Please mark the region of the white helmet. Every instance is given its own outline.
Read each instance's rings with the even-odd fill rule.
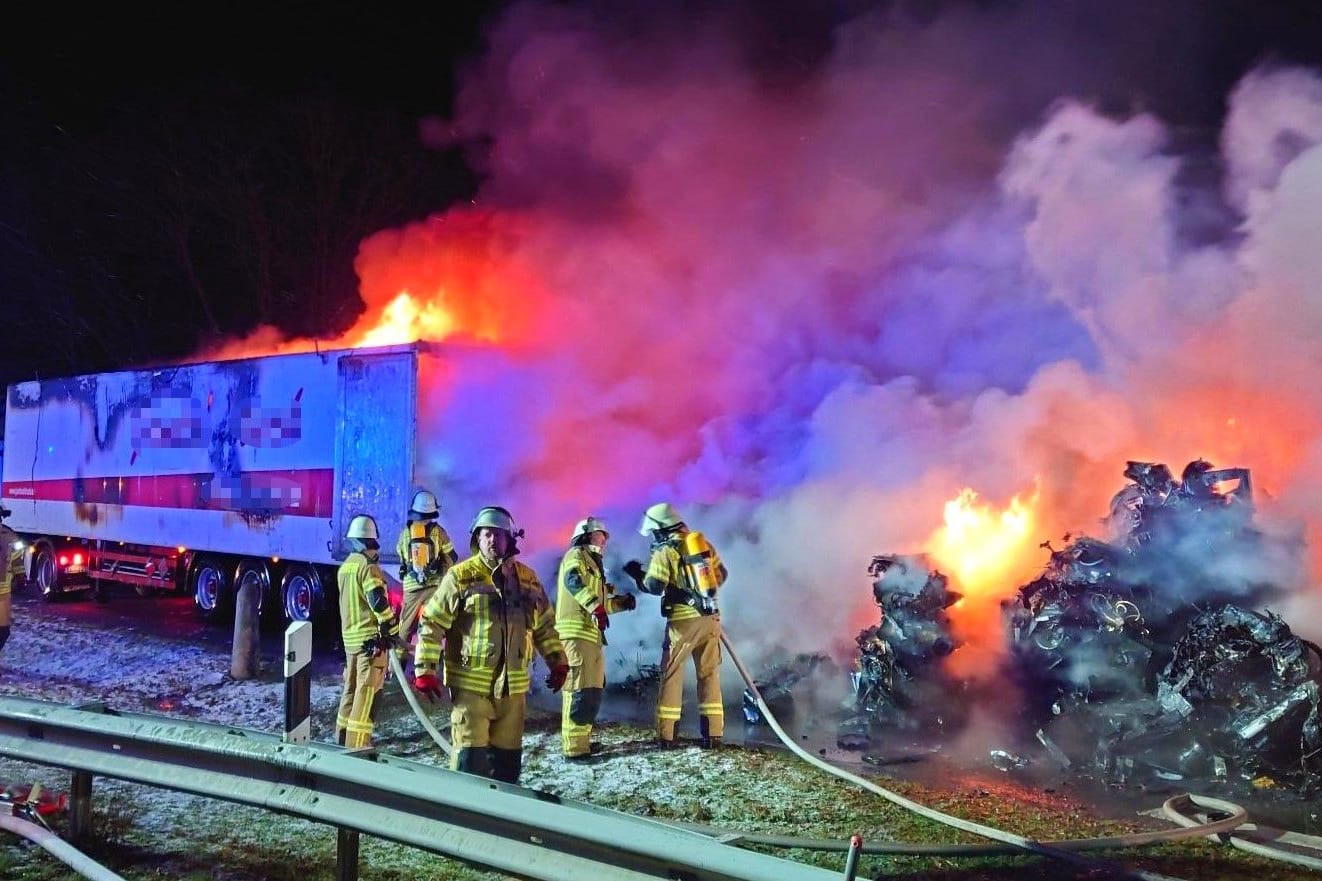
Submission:
[[[586,542],[587,537],[593,532],[602,531],[609,538],[609,533],[603,521],[590,515],[585,519],[580,521],[575,527],[571,535],[571,545],[574,545]]]
[[[378,532],[376,522],[370,515],[357,515],[352,518],[347,529],[346,538],[364,540],[378,540]]]
[[[433,517],[439,513],[439,505],[435,494],[425,489],[415,493],[410,505],[410,512],[425,517]]]
[[[683,519],[670,503],[662,502],[653,505],[646,510],[639,531],[641,535],[648,536],[654,532],[671,529],[683,523]]]

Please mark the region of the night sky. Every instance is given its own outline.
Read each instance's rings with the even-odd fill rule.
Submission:
[[[200,30],[180,7],[161,6],[159,13],[53,12],[9,32],[0,64],[0,279],[6,318],[0,356],[0,382],[120,368],[185,357],[202,343],[269,323],[297,335],[332,335],[350,326],[361,309],[352,263],[360,240],[375,231],[425,217],[473,195],[479,182],[460,151],[430,149],[419,138],[419,120],[449,115],[460,69],[480,54],[483,34],[509,4],[446,1],[419,12],[305,3],[212,8]],[[1194,134],[1216,129],[1229,87],[1254,63],[1268,59],[1322,62],[1322,26],[1315,2],[1229,2],[1133,4],[1039,3],[1043,18],[1064,17],[1069,30],[1092,33],[1109,54],[1108,75],[1092,82],[1102,106],[1149,108]],[[738,23],[750,67],[763,75],[769,89],[790,89],[829,51],[837,25],[880,8],[933,19],[956,7],[1032,7],[1028,3],[837,3],[669,4],[665,13],[645,11],[657,4],[597,4],[603,27],[628,34],[676,21],[722,19]]]

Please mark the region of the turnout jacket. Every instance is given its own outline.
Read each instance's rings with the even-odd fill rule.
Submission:
[[[445,682],[450,687],[496,697],[526,694],[530,687],[529,671],[534,649],[553,667],[566,662],[563,648],[554,626],[550,604],[542,585],[531,568],[516,561],[507,561],[493,572],[478,553],[452,566],[442,579],[439,587],[423,606],[420,616],[414,667],[416,674],[436,673],[444,653]]]
[[[680,539],[674,538],[652,545],[652,552],[641,589],[649,593],[662,596],[662,613],[670,622],[702,617],[703,613],[699,608],[700,598],[691,583],[691,578],[680,551]],[[711,564],[720,572],[720,581],[724,582],[726,575],[725,566],[713,547]]]
[[[359,652],[366,640],[376,637],[384,631],[393,635],[398,632],[398,624],[388,599],[386,579],[377,562],[359,551],[350,554],[340,566],[337,575],[342,640],[346,653]]]
[[[562,559],[558,572],[555,626],[561,639],[580,639],[595,643],[605,642],[594,617],[594,610],[604,604],[608,615],[624,610],[623,599],[614,595],[614,587],[606,583],[601,555],[591,552],[586,546],[570,547]]]
[[[18,542],[18,535],[7,526],[0,524],[0,595],[11,593],[12,578],[24,575],[24,551],[15,547]]]

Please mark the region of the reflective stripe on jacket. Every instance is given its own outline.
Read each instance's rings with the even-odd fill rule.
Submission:
[[[564,662],[563,648],[555,630],[553,614],[544,590],[532,569],[516,561],[508,561],[494,573],[477,554],[454,565],[442,579],[439,587],[422,608],[414,668],[418,674],[436,672],[444,648],[446,683],[451,687],[498,697],[526,693],[530,686],[529,670],[534,648],[553,666]]]
[[[601,642],[601,633],[593,613],[601,604],[607,592],[600,557],[588,550],[586,546],[572,547],[563,557],[558,571],[555,625],[561,639],[580,639],[596,643]],[[608,605],[607,612],[613,611]]]
[[[342,641],[347,654],[359,651],[364,641],[378,635],[381,624],[390,623],[394,620],[394,613],[387,601],[383,612],[372,609],[368,595],[375,590],[380,590],[388,597],[386,578],[377,563],[359,551],[350,554],[340,566],[337,575]]]

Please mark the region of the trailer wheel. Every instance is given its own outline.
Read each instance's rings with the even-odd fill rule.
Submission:
[[[235,588],[233,596],[237,596],[239,589],[250,585],[256,589],[258,614],[260,614],[264,606],[271,580],[269,570],[263,561],[245,558],[239,564],[235,571],[234,582]]]
[[[32,581],[37,587],[43,600],[48,601],[54,601],[60,594],[58,580],[58,570],[55,552],[49,545],[43,544],[38,547],[35,553],[32,565]]]
[[[287,569],[282,583],[281,592],[285,617],[290,622],[310,621],[324,606],[325,600],[320,576],[315,566],[301,565],[292,565]]]
[[[190,581],[193,589],[195,605],[203,619],[209,622],[218,622],[223,619],[232,603],[233,594],[223,569],[216,561],[209,559],[201,559],[195,563],[190,575]]]

